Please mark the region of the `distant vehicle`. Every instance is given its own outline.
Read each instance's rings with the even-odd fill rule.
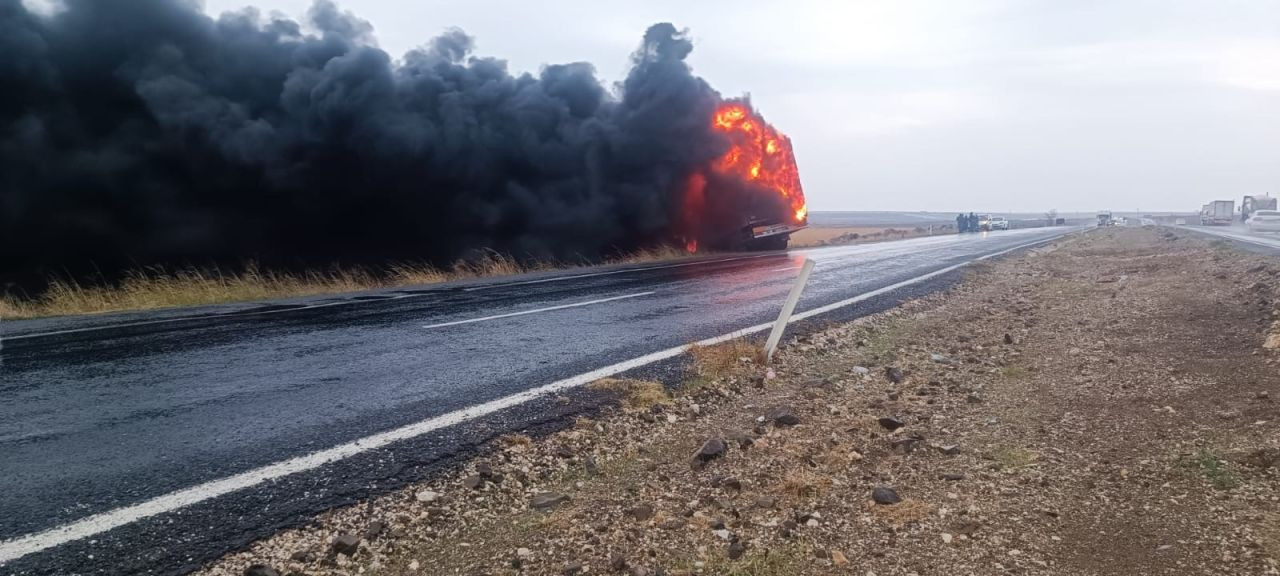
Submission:
[[[1156,222],[1153,218],[1145,217],[1140,219],[1140,225],[1143,227],[1152,227],[1156,226]]]
[[[1242,200],[1241,207],[1241,222],[1247,222],[1255,212],[1266,210],[1271,211],[1277,210],[1277,198],[1266,195],[1261,196],[1245,195]]]
[[[1176,218],[1174,222],[1174,224],[1179,226],[1186,225],[1186,220],[1183,218]]]
[[[1097,219],[1097,224],[1099,227],[1110,226],[1116,225],[1112,217],[1112,213],[1109,211],[1098,212]]]
[[[988,213],[983,215],[979,215],[978,220],[978,231],[991,231],[991,223],[992,217]]]
[[[1205,205],[1202,209],[1201,216],[1201,225],[1230,225],[1234,218],[1234,201],[1228,200],[1217,200]]]
[[[1253,215],[1246,223],[1251,232],[1280,232],[1280,211],[1274,210],[1256,210]]]
[[[1008,220],[1002,217],[992,217],[989,222],[989,229],[994,230],[1009,230],[1010,224]]]

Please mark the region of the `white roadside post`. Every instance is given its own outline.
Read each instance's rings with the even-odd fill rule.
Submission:
[[[814,261],[806,258],[799,274],[785,302],[780,314],[771,331],[765,346],[766,362],[771,363],[772,357],[795,308],[809,276],[814,266]]]

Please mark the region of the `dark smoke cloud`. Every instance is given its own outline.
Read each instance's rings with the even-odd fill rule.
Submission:
[[[547,65],[538,75],[511,75],[502,60],[472,56],[472,38],[452,30],[396,60],[375,46],[369,24],[323,0],[311,7],[307,25],[250,10],[209,18],[195,3],[175,0],[70,0],[53,16],[31,14],[19,0],[0,0],[0,281],[30,283],[51,273],[112,275],[140,265],[260,262],[285,268],[417,259],[445,263],[482,247],[529,258],[589,258],[669,240],[683,180],[726,149],[707,124],[720,96],[686,66],[692,43],[671,24],[656,24],[646,32],[629,75],[614,92],[602,86],[590,64]]]

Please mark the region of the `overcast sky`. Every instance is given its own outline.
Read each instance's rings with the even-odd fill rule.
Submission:
[[[697,44],[690,61],[695,71],[728,97],[748,93],[767,119],[792,138],[812,210],[961,210],[990,211],[1195,210],[1210,199],[1237,199],[1243,194],[1280,193],[1280,1],[999,0],[846,2],[738,0],[731,2],[557,0],[548,2],[504,0],[349,0],[339,4],[373,23],[380,46],[396,56],[453,26],[475,35],[479,54],[507,59],[513,71],[537,71],[541,64],[588,60],[609,83],[625,75],[628,56],[649,24],[666,20],[690,31]],[[252,5],[301,18],[311,0],[206,0],[211,13]]]

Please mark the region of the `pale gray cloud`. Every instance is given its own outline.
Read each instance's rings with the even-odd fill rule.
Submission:
[[[628,55],[649,23],[665,20],[690,29],[698,45],[690,60],[697,72],[728,96],[748,92],[766,117],[793,138],[812,209],[1063,210],[1117,209],[1192,210],[1209,199],[1280,191],[1280,3],[1269,0],[1141,1],[889,0],[881,2],[679,2],[672,0],[626,3],[577,0],[537,3],[506,0],[444,1],[366,0],[342,4],[371,22],[380,45],[396,56],[454,25],[475,36],[479,53],[506,59],[514,70],[536,71],[542,64],[584,60],[593,63],[603,79],[619,80],[626,71]],[[215,13],[249,4],[299,17],[310,0],[207,0],[206,9]]]

